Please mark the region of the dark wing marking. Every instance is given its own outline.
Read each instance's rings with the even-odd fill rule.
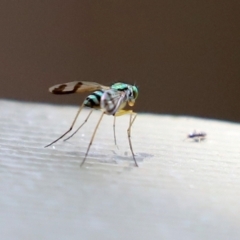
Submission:
[[[49,88],[49,91],[54,94],[68,94],[77,93],[88,92],[92,92],[98,90],[108,90],[109,88],[109,87],[102,85],[98,83],[93,82],[75,81],[73,82],[71,82],[59,84],[53,86]]]
[[[114,115],[117,111],[125,107],[126,103],[126,96],[125,92],[114,90],[116,89],[110,89],[106,91],[105,90],[101,98],[101,109],[104,109],[106,114],[110,115]]]

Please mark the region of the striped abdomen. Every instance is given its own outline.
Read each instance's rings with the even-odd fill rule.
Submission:
[[[87,107],[91,108],[100,109],[100,105],[102,94],[103,96],[103,91],[101,90],[97,90],[99,91],[96,91],[90,94],[84,101],[84,106]]]

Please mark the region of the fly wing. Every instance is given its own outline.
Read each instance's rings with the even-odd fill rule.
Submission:
[[[93,82],[77,81],[73,81],[75,82],[71,82],[59,84],[53,86],[49,88],[49,91],[54,94],[68,94],[77,93],[88,92],[92,92],[98,90],[108,90],[109,88],[109,87],[102,85],[98,83]]]
[[[118,91],[114,89],[110,89],[106,91],[105,91],[102,96],[101,99],[101,109],[104,109],[106,114],[110,115],[114,115],[117,111],[125,107],[126,103],[126,96],[125,92],[121,91]]]

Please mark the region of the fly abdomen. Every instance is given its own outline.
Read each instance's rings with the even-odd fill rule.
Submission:
[[[91,94],[88,96],[87,97],[84,101],[84,106],[86,107],[98,109],[100,108],[101,95],[102,97],[103,91],[101,90],[97,91],[96,91]]]

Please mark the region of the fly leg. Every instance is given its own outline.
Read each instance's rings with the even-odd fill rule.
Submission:
[[[79,109],[70,127],[68,131],[67,131],[62,135],[58,138],[49,144],[45,146],[45,148],[50,146],[55,143],[61,139],[67,134],[71,131],[80,113],[84,106],[84,104],[82,104]]]
[[[97,130],[103,117],[104,113],[105,114],[104,111],[101,115],[101,116],[95,128],[90,141],[88,146],[87,151],[83,160],[81,164],[80,163],[80,167],[83,165],[87,157],[89,151],[92,144]]]
[[[138,166],[133,149],[131,141],[131,128],[137,116],[137,113],[136,113],[131,110],[122,110],[118,111],[115,115],[116,116],[121,116],[126,114],[130,114],[130,117],[129,126],[127,130],[129,145],[133,158],[134,161],[136,166],[138,167]],[[132,117],[133,115],[133,119]]]
[[[75,135],[80,129],[88,120],[93,111],[94,110],[91,110],[84,122],[80,125],[74,133],[67,138],[63,140],[66,141]]]
[[[116,121],[116,116],[114,115],[113,129],[114,135],[114,141],[117,148],[118,148],[116,138],[116,132],[115,128],[116,124],[115,125]]]

